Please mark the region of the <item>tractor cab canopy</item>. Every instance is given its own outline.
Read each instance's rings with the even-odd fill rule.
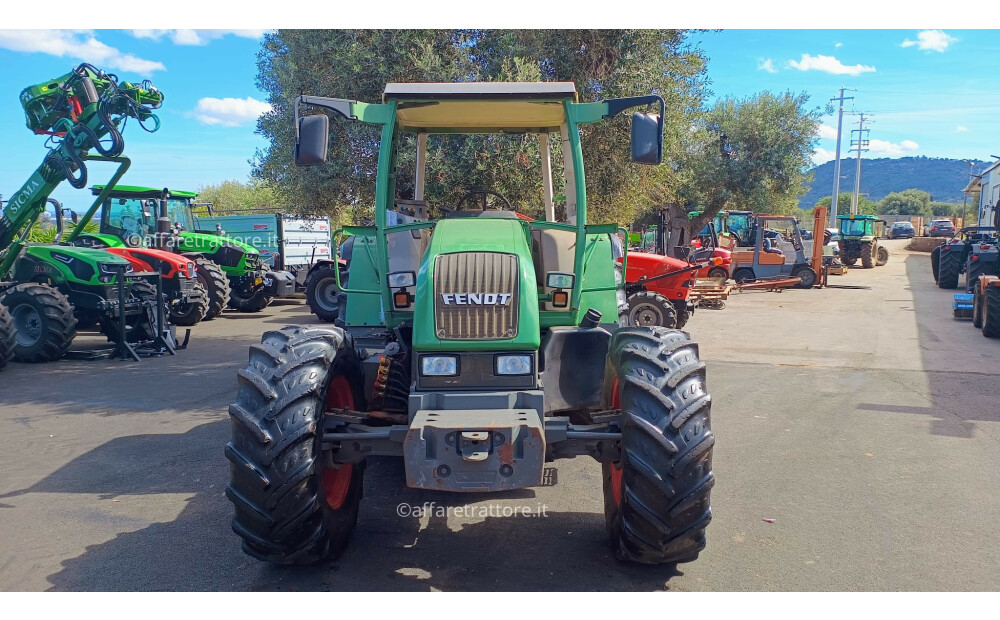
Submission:
[[[875,224],[879,221],[877,217],[873,215],[859,214],[853,215],[838,215],[839,233],[842,238],[871,236],[875,236]]]
[[[159,208],[159,200],[164,194],[165,189],[140,186],[116,185],[106,195],[102,216],[105,226],[143,237],[154,230]],[[196,192],[166,189],[167,205],[167,216],[172,223],[179,223],[184,230],[193,231],[197,226],[189,208],[190,202],[198,196]],[[93,195],[98,196],[105,191],[105,185],[94,185],[91,189]]]
[[[383,96],[383,102],[396,101],[396,122],[401,131],[417,133],[540,133],[559,132],[566,119],[564,101],[578,102],[574,82],[513,83],[387,83]]]

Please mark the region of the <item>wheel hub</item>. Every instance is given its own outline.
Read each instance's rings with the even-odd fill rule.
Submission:
[[[645,303],[641,303],[631,310],[629,314],[630,321],[635,325],[640,326],[655,326],[663,324],[663,316],[659,309],[651,304]]]
[[[13,318],[15,327],[15,339],[18,345],[25,347],[30,347],[37,343],[42,334],[42,317],[35,308],[27,305],[20,305],[11,310],[11,314]]]
[[[337,309],[337,295],[339,291],[333,278],[326,278],[317,285],[316,292],[316,301],[322,306],[324,310],[331,311]]]

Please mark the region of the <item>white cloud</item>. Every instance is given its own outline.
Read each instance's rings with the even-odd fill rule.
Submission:
[[[897,144],[887,141],[875,139],[869,140],[869,156],[874,157],[898,157],[906,155],[919,149],[919,145],[915,142],[911,140],[904,140]]]
[[[56,56],[73,58],[88,62],[107,70],[120,70],[147,75],[158,70],[165,70],[165,66],[160,62],[147,60],[120,51],[97,40],[92,31],[84,30],[0,30],[0,48],[19,52],[44,53]]]
[[[129,31],[135,38],[146,38],[158,41],[165,36],[178,45],[205,45],[213,40],[222,38],[230,34],[244,38],[259,39],[268,29],[231,29],[227,30],[217,29],[134,29]]]
[[[824,139],[831,139],[835,140],[837,136],[837,132],[836,128],[828,126],[822,124],[818,124],[818,134],[819,138]]]
[[[802,54],[800,61],[789,61],[789,66],[802,71],[815,70],[833,74],[844,74],[856,76],[863,73],[876,71],[875,67],[858,64],[859,65],[846,66],[834,57],[822,55],[812,56],[808,54]]]
[[[918,33],[916,41],[907,39],[902,42],[901,47],[907,47],[916,46],[921,50],[943,52],[948,48],[950,44],[958,41],[959,39],[939,30],[925,30]]]
[[[819,165],[831,161],[835,158],[835,153],[822,148],[816,148],[813,153],[812,158],[814,164]]]
[[[969,131],[968,128],[962,125],[958,125],[955,131],[960,133]]]
[[[839,48],[843,46],[843,43],[839,42],[837,42],[834,47],[837,48]]]
[[[758,70],[763,70],[769,73],[776,73],[777,71],[774,67],[772,59],[768,58],[769,59],[759,60],[757,66]]]
[[[262,115],[272,110],[271,105],[265,102],[259,101],[251,97],[245,99],[233,98],[217,98],[207,97],[199,100],[196,107],[192,113],[197,120],[208,125],[237,126],[248,122],[255,121]]]

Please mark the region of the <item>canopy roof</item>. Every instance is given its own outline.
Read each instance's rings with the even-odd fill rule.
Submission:
[[[153,188],[140,186],[120,185],[116,185],[112,190],[110,196],[120,197],[159,198],[164,188]],[[195,192],[168,189],[168,197],[185,199],[186,198],[194,199],[199,195]],[[104,189],[106,185],[95,185],[91,188],[93,196],[99,195]]]
[[[456,83],[390,83],[386,85],[383,100],[397,100],[397,121],[402,130],[419,132],[532,131],[556,131],[565,122],[564,101],[578,102],[575,84],[571,82],[460,82]]]

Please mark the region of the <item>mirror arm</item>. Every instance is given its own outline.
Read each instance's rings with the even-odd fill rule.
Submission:
[[[648,95],[644,96],[611,99],[602,101],[608,106],[608,113],[602,117],[608,119],[612,118],[623,111],[631,108],[646,105],[651,105],[655,103],[659,103],[659,111],[661,120],[664,117],[665,105],[663,98],[658,95]]]
[[[301,95],[294,100],[294,120],[296,135],[296,142],[298,142],[299,132],[300,105],[309,105],[324,108],[336,112],[348,120],[357,120],[356,116],[352,114],[352,107],[357,101],[308,95]]]

